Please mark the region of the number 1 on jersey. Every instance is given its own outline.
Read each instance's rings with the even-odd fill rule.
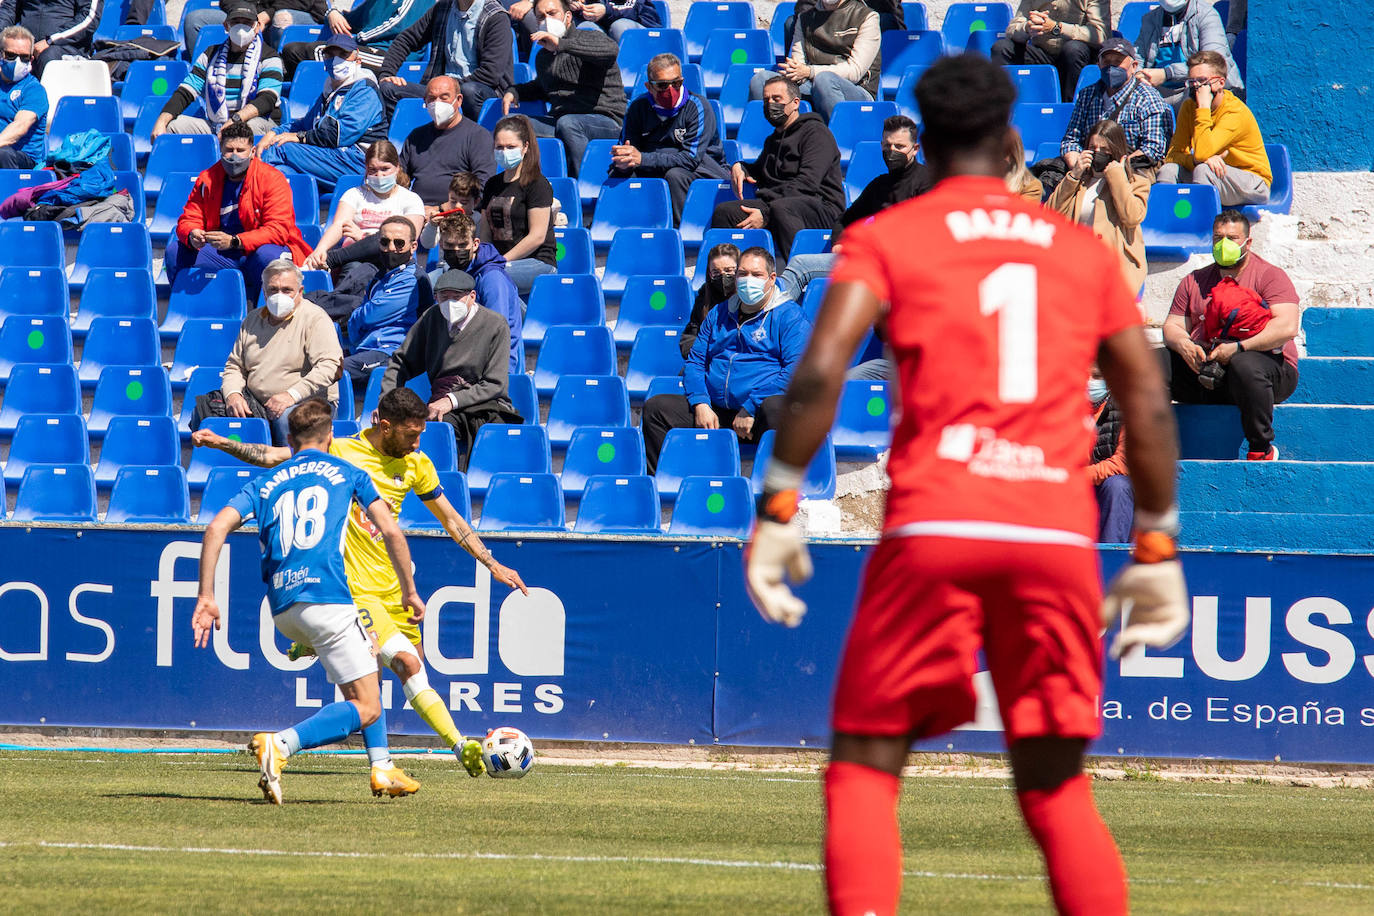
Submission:
[[[979,284],[980,312],[984,315],[998,314],[998,343],[999,361],[998,395],[1003,404],[1033,403],[1038,393],[1038,341],[1037,337],[1038,279],[1036,266],[1027,264],[1007,263],[988,274]]]
[[[286,491],[278,500],[274,508],[274,514],[279,526],[282,558],[286,557],[294,547],[309,549],[317,545],[325,534],[325,516],[328,506],[328,493],[322,486],[309,486],[297,493]]]

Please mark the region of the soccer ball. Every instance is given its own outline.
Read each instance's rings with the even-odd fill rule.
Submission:
[[[483,762],[488,775],[494,778],[520,778],[526,775],[534,764],[535,753],[531,740],[521,731],[513,727],[500,727],[488,732],[483,742]]]

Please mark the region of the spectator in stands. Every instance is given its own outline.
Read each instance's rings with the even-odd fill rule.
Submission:
[[[332,35],[327,43],[329,76],[321,97],[288,132],[268,132],[258,143],[256,154],[271,165],[288,167],[314,177],[330,188],[343,175],[362,173],[365,163],[364,152],[370,145],[386,137],[386,128],[381,100],[372,74],[362,68],[356,42],[350,35]]]
[[[1052,65],[1058,70],[1062,102],[1072,102],[1081,71],[1094,61],[1099,48],[1111,32],[1111,2],[1107,0],[1023,0],[1004,34],[991,47],[991,59],[1005,65]]]
[[[518,423],[523,421],[508,398],[510,338],[506,320],[493,310],[478,307],[475,279],[464,271],[453,269],[442,274],[435,289],[436,306],[427,310],[408,332],[389,360],[382,387],[383,394],[424,373],[432,383],[428,420],[449,423],[453,429],[464,470],[478,429],[487,422]]]
[[[1135,172],[1129,161],[1130,155],[1124,132],[1115,121],[1101,121],[1090,130],[1084,155],[1050,195],[1046,206],[1089,228],[1119,255],[1128,288],[1137,291],[1143,288],[1147,272],[1145,245],[1141,228],[1146,212],[1151,184],[1149,176]]]
[[[423,201],[427,208],[436,207],[446,200],[450,181],[456,172],[474,172],[484,184],[495,172],[492,134],[473,119],[465,116],[461,107],[463,97],[456,80],[446,75],[431,79],[425,91],[425,105],[432,122],[415,128],[406,138],[400,154],[400,169],[412,178],[410,187]]]
[[[779,65],[776,72],[798,85],[800,95],[808,99],[821,119],[828,122],[835,107],[841,101],[872,101],[877,97],[881,70],[879,14],[860,0],[816,0],[815,4],[797,13],[797,27],[788,58]],[[750,99],[763,99],[766,84],[775,76],[773,71],[764,70],[755,74],[750,85]]]
[[[1098,62],[1103,77],[1078,93],[1066,133],[1061,143],[1061,154],[1068,169],[1074,168],[1082,156],[1087,133],[1092,126],[1103,120],[1113,120],[1122,125],[1131,152],[1146,155],[1155,169],[1163,161],[1168,140],[1172,132],[1173,111],[1148,82],[1135,79],[1138,65],[1134,47],[1124,39],[1112,37],[1103,42]]]
[[[1164,165],[1159,171],[1159,182],[1207,184],[1216,188],[1223,208],[1268,202],[1272,172],[1258,123],[1246,105],[1224,86],[1227,66],[1225,59],[1215,51],[1201,51],[1188,60],[1188,84],[1194,96],[1183,104]]]
[[[1088,468],[1089,477],[1094,486],[1099,510],[1099,543],[1130,543],[1134,521],[1134,499],[1125,459],[1125,437],[1120,412],[1098,370],[1095,366],[1087,386],[1087,393],[1094,415],[1096,437]]]
[[[882,152],[887,171],[875,177],[838,219],[835,226],[835,239],[843,228],[874,215],[889,207],[924,193],[933,186],[929,170],[917,160],[919,130],[914,121],[903,115],[895,115],[885,119],[881,139]]]
[[[221,159],[198,176],[164,252],[165,267],[170,281],[184,268],[237,269],[243,273],[249,301],[256,301],[262,274],[271,263],[287,255],[298,261],[305,258],[309,249],[297,226],[290,187],[281,171],[252,157],[252,129],[242,122],[225,126],[219,136]]]
[[[473,172],[455,172],[450,180],[445,201],[437,206],[425,206],[426,222],[421,231],[419,245],[425,250],[431,250],[439,245],[437,218],[441,216],[461,212],[473,220],[480,234],[482,230],[481,212],[479,206],[482,195],[484,183]]]
[[[617,177],[631,176],[663,178],[667,181],[673,210],[674,225],[680,221],[683,206],[692,181],[698,179],[717,180],[729,176],[724,161],[721,128],[707,99],[684,88],[681,61],[669,52],[652,57],[646,68],[648,93],[635,98],[630,104],[619,143],[612,150],[611,175]]]
[[[366,384],[373,368],[385,364],[415,322],[420,307],[421,291],[413,259],[417,235],[415,224],[404,216],[392,216],[385,220],[377,234],[382,253],[381,260],[385,269],[369,285],[361,303],[347,318],[347,337],[351,351],[343,361],[343,370],[349,373],[355,384]]]
[[[566,147],[570,174],[576,177],[585,148],[592,139],[616,139],[620,137],[626,106],[622,77],[616,62],[618,44],[598,30],[574,29],[571,13],[562,0],[537,0],[535,11],[542,21],[542,28],[531,37],[545,50],[535,60],[536,74],[534,80],[511,87],[503,96],[503,115],[509,115],[511,106],[519,102],[546,101],[549,106],[549,114],[531,119],[536,137],[557,137]]]
[[[620,41],[625,32],[634,29],[655,29],[663,26],[652,0],[608,0],[604,2],[583,2],[579,0],[570,0],[569,5],[575,21],[593,23],[605,31],[616,41]]]
[[[680,337],[680,348],[684,359],[688,356],[699,332],[702,323],[711,309],[734,295],[736,288],[736,276],[740,254],[739,248],[732,243],[721,243],[712,248],[707,257],[708,270],[706,283],[698,290],[691,313]]]
[[[11,0],[0,5],[0,30],[21,24],[32,36],[41,36],[31,46],[31,64],[34,75],[41,78],[46,65],[65,56],[90,57],[94,37],[103,5],[101,0]]]
[[[1211,3],[1203,0],[1161,0],[1160,4],[1145,13],[1135,45],[1143,59],[1137,77],[1158,89],[1164,100],[1176,110],[1193,95],[1187,85],[1192,58],[1201,51],[1213,51],[1223,58],[1224,66],[1222,72],[1227,90],[1244,99],[1244,83],[1230,51],[1224,24]]]
[[[354,37],[362,66],[375,72],[381,68],[391,42],[433,7],[419,0],[359,0],[346,12],[331,8],[326,20],[327,26],[326,34],[347,35]],[[294,42],[281,49],[287,78],[293,78],[297,67],[303,60],[325,60],[328,55],[325,41],[312,42]],[[195,42],[187,41],[193,47]]]
[[[282,89],[282,65],[277,50],[263,38],[254,6],[246,0],[225,0],[224,6],[228,25],[228,40],[208,48],[199,55],[188,75],[167,100],[151,131],[153,139],[163,134],[216,134],[228,123],[246,123],[255,135],[267,134],[278,126],[280,97]],[[202,101],[203,118],[183,114],[198,98]]]
[[[329,4],[323,0],[267,0],[259,7],[253,3],[254,24],[272,46],[280,47],[283,30],[292,25],[311,25],[324,23],[330,14]],[[182,28],[187,50],[194,50],[201,30],[207,25],[221,24],[227,27],[232,23],[231,7],[239,6],[245,0],[221,0],[217,6],[189,11],[184,14]]]
[[[44,144],[49,106],[46,91],[32,72],[34,37],[24,26],[11,25],[0,32],[0,42],[3,46],[3,58],[0,62],[0,169],[32,169],[44,158]]]
[[[390,140],[380,139],[368,147],[365,160],[363,185],[350,188],[341,194],[333,219],[322,235],[319,243],[303,264],[310,269],[321,269],[330,266],[327,259],[329,252],[341,242],[347,247],[370,239],[391,217],[400,217],[410,221],[417,235],[425,221],[425,207],[420,197],[405,186],[405,175],[399,167],[399,155]],[[378,253],[375,240],[370,244],[351,253],[350,263],[359,263],[372,258]]]
[[[845,207],[839,149],[831,133],[817,113],[800,114],[800,97],[797,85],[781,75],[770,78],[764,88],[765,115],[775,131],[765,139],[760,156],[752,163],[735,162],[731,169],[731,180],[737,200],[719,203],[713,212],[712,226],[730,228],[769,228],[781,258],[788,258],[795,234],[803,228],[831,229]],[[754,184],[757,199],[745,200],[744,185]]]
[[[654,474],[666,433],[673,428],[717,429],[728,423],[742,442],[755,443],[767,429],[775,428],[781,419],[782,397],[792,372],[801,356],[811,327],[800,307],[777,286],[774,259],[764,247],[746,249],[739,258],[735,294],[710,310],[685,361],[684,394],[664,394],[647,400],[642,417],[648,472]]]
[[[864,4],[878,13],[880,32],[895,30],[900,31],[907,29],[903,7],[900,0],[864,0]],[[798,17],[801,13],[817,6],[817,0],[798,0],[793,13],[786,18],[784,25],[784,46],[789,49],[793,46],[796,37],[795,28]]]
[[[550,183],[541,173],[539,149],[530,120],[522,115],[504,117],[496,126],[494,134],[496,164],[499,170],[486,184],[480,205],[486,237],[507,260],[507,268],[522,298],[527,297],[535,277],[556,271],[556,252],[553,219],[553,191]]]
[[[450,270],[464,271],[475,281],[476,303],[504,317],[509,328],[510,346],[510,373],[523,373],[525,365],[522,334],[524,310],[517,290],[506,269],[506,260],[491,243],[482,241],[471,217],[464,213],[456,213],[438,220],[438,232],[443,262],[428,276],[437,290],[439,279]]]
[[[1272,424],[1273,406],[1289,398],[1297,386],[1298,372],[1296,337],[1300,329],[1299,299],[1293,283],[1284,271],[1253,253],[1249,220],[1238,210],[1224,210],[1213,223],[1214,264],[1193,271],[1180,282],[1163,329],[1169,359],[1166,368],[1174,400],[1185,403],[1234,404],[1239,407],[1242,430],[1249,444],[1248,460],[1277,460]],[[1218,340],[1209,338],[1207,318],[1224,316],[1234,309],[1267,314],[1268,322],[1248,338],[1232,332]]]
[[[298,403],[314,396],[327,396],[332,404],[338,398],[334,384],[339,375],[342,353],[332,322],[323,310],[303,297],[302,272],[288,260],[274,260],[262,271],[261,282],[267,295],[265,307],[249,310],[224,367],[221,390],[225,414],[236,417],[260,417],[269,421],[274,446],[286,445],[288,418]],[[206,407],[216,399],[197,399],[190,426],[195,431],[207,414]]]
[[[1005,182],[1009,190],[1031,203],[1041,202],[1044,197],[1044,187],[1040,181],[1027,166],[1024,147],[1019,131],[1014,130],[1009,133],[1007,167]]]
[[[389,113],[400,97],[427,97],[428,84],[437,77],[449,76],[459,83],[458,103],[466,117],[476,120],[486,99],[499,97],[512,85],[514,59],[511,30],[503,9],[496,0],[439,0],[416,22],[393,40],[379,71],[381,92]],[[396,74],[411,53],[430,48],[430,57],[421,83],[409,83]]]

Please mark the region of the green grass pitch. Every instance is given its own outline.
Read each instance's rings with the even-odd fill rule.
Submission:
[[[374,800],[368,791],[366,761],[356,756],[302,755],[292,760],[284,776],[285,806],[264,805],[247,755],[54,753],[0,750],[0,855],[5,863],[4,909],[11,912],[231,912],[681,913],[810,913],[823,911],[820,790],[815,774],[543,765],[522,781],[471,780],[445,755],[403,761],[424,786],[414,798]],[[1096,783],[1097,799],[1127,858],[1134,909],[1141,913],[1374,913],[1374,818],[1368,790],[1126,780]],[[1017,913],[1049,910],[1038,855],[1022,830],[1009,787],[996,779],[907,778],[900,813],[906,854],[903,912]]]

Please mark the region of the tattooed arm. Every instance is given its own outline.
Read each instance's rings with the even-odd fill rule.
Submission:
[[[224,437],[207,429],[199,429],[192,434],[192,446],[202,446],[218,449],[245,462],[262,467],[274,467],[288,460],[291,456],[290,448],[276,447],[264,444],[242,442]]]
[[[454,540],[479,562],[487,567],[495,580],[512,588],[517,588],[523,593],[528,594],[528,590],[517,572],[498,562],[476,533],[457,511],[445,496],[441,495],[424,503]]]

